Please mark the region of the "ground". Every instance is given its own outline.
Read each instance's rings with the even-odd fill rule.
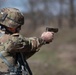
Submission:
[[[64,29],[59,29],[59,31],[56,35],[55,33],[55,37],[53,41],[53,42],[48,45],[46,45],[42,47],[41,48],[39,52],[38,52],[30,58],[27,60],[34,75],[76,75],[76,70],[75,72],[76,68],[76,49],[75,51],[76,47],[76,36],[75,31],[76,33],[76,28],[72,29],[68,28],[62,28]],[[34,32],[31,34],[38,36],[45,30],[45,27],[41,27],[39,28]]]

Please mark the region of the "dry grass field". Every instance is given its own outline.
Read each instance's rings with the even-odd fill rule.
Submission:
[[[55,37],[53,41],[53,42],[48,45],[42,46],[39,52],[38,52],[30,58],[27,60],[34,75],[76,75],[76,70],[75,72],[76,68],[76,35],[75,31],[76,33],[76,28],[72,29],[71,29],[67,27],[63,27],[65,28],[59,29],[59,31],[56,35],[55,33]],[[40,35],[45,29],[45,27],[40,27],[34,32],[32,31],[31,33],[29,30],[29,34],[32,34],[29,36],[40,36]]]

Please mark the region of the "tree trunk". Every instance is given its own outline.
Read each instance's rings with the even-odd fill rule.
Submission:
[[[62,24],[63,12],[63,0],[59,0],[60,6],[60,10],[59,15],[58,24],[59,28],[62,28]]]
[[[76,25],[75,24],[75,20],[74,7],[74,0],[70,0],[70,18],[69,22],[70,28],[74,28]]]

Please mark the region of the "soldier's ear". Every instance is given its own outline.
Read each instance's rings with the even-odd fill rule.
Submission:
[[[16,28],[16,32],[19,32],[21,30],[21,26]]]

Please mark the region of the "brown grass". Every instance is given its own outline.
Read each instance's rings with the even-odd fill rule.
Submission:
[[[55,33],[55,38],[53,42],[50,44],[42,47],[40,51],[30,58],[28,60],[30,66],[32,70],[34,75],[76,75],[76,70],[75,72],[76,68],[76,33],[75,35],[76,29],[73,29],[73,30],[67,27],[63,27],[63,29],[60,29],[58,33],[56,35]],[[29,36],[38,36],[36,37],[40,36],[40,35],[44,30],[45,32],[45,27],[47,26],[42,27],[44,26],[40,27],[35,31],[31,30],[31,33],[29,30],[29,34],[26,35]],[[25,37],[25,32],[23,33],[24,35]],[[28,29],[27,30],[28,32]]]

